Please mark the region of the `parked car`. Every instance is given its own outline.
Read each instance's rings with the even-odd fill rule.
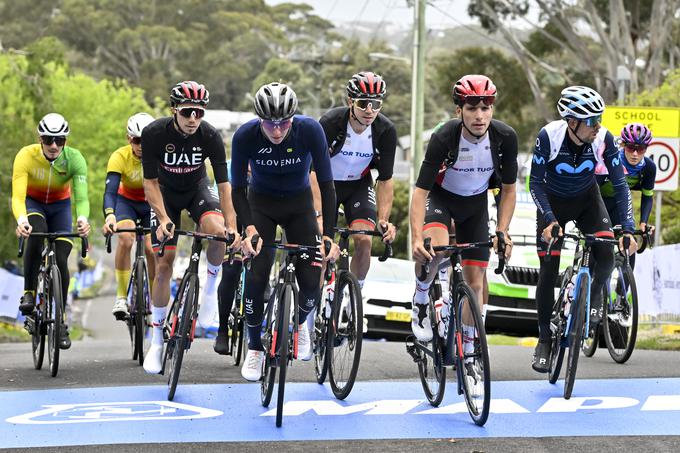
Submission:
[[[402,338],[411,333],[411,310],[412,298],[415,287],[414,280],[414,261],[391,258],[385,262],[379,262],[377,257],[371,257],[371,266],[362,290],[364,322],[368,330],[364,333],[369,337],[379,337]]]

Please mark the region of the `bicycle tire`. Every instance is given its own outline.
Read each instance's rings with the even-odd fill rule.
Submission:
[[[279,307],[279,300],[278,296],[279,286],[277,285],[267,305],[265,331],[262,340],[265,356],[263,362],[263,367],[261,385],[261,403],[263,407],[268,407],[271,401],[275,381],[277,364],[276,363],[276,353],[271,351],[276,351],[275,339],[276,325]]]
[[[549,368],[548,379],[551,384],[555,384],[559,378],[564,358],[565,351],[564,340],[564,331],[566,324],[566,320],[563,315],[565,305],[568,299],[567,288],[573,276],[573,269],[570,265],[562,275],[562,280],[558,297],[553,306],[551,321],[551,352]]]
[[[620,364],[624,363],[632,356],[636,341],[638,326],[638,296],[634,274],[630,266],[625,266],[622,277],[621,272],[622,267],[617,266],[618,274],[614,290],[616,294],[615,306],[610,307],[612,301],[608,297],[603,307],[603,330],[608,351],[613,360]],[[623,347],[617,347],[621,340],[625,341]],[[627,288],[626,294],[621,294],[623,287]],[[629,322],[630,328],[625,327]]]
[[[325,314],[324,299],[317,308],[314,319],[314,362],[316,379],[318,384],[323,384],[328,374],[329,362],[328,345],[330,345],[330,330],[329,328],[330,322]]]
[[[32,352],[34,367],[36,370],[40,370],[43,364],[45,352],[45,323],[44,282],[44,274],[40,273],[39,282],[36,292],[36,309],[34,313],[34,323],[32,335]]]
[[[283,411],[285,392],[285,386],[288,362],[290,357],[292,357],[292,344],[289,330],[291,325],[290,316],[291,305],[293,305],[293,301],[296,296],[294,288],[291,284],[284,284],[281,293],[281,306],[280,315],[277,321],[277,328],[278,330],[277,339],[279,355],[278,359],[279,365],[279,373],[277,399],[276,420],[276,426],[280,427],[282,424]],[[293,324],[295,330],[298,327]]]
[[[590,283],[589,279],[584,277],[576,280],[581,280],[579,283],[577,298],[572,305],[571,325],[569,335],[569,352],[567,362],[567,367],[565,373],[565,378],[564,391],[563,395],[566,400],[570,399],[575,381],[578,364],[578,359],[581,348],[581,342],[584,336],[585,320],[588,298],[588,294]]]
[[[197,275],[190,275],[184,287],[177,300],[178,307],[173,307],[176,311],[175,316],[181,311],[181,317],[176,328],[180,328],[171,337],[168,343],[168,348],[171,360],[170,372],[168,378],[168,400],[172,401],[175,395],[185,351],[188,343],[192,321],[193,307],[197,299],[196,287],[197,289]]]
[[[230,353],[231,353],[234,366],[238,366],[241,362],[243,350],[245,323],[243,313],[243,302],[242,298],[243,292],[243,284],[242,286],[243,273],[241,273],[234,297],[234,301],[229,316],[228,326]]]
[[[446,368],[444,365],[444,352],[445,344],[443,339],[439,335],[434,301],[440,298],[434,289],[437,285],[431,285],[430,292],[430,299],[428,304],[429,318],[432,325],[433,337],[430,342],[425,342],[417,341],[421,346],[431,352],[431,355],[418,348],[419,353],[418,370],[421,384],[428,402],[435,407],[440,405],[445,393],[446,375]]]
[[[457,369],[461,379],[460,383],[469,414],[475,424],[482,427],[486,422],[489,415],[491,395],[490,365],[485,330],[480,309],[475,294],[467,284],[458,284],[455,289],[453,299],[455,306],[456,345],[463,345],[464,339],[463,322],[466,315],[465,307],[467,307],[468,321],[473,321],[474,333],[475,337],[473,342],[474,346],[473,353],[468,353],[458,350],[456,356]],[[480,387],[478,383],[474,388],[470,386],[470,379],[479,382],[479,378],[484,379]],[[474,395],[474,391],[482,389],[483,395]],[[469,367],[468,358],[474,358],[473,366]],[[469,374],[473,371],[475,375]]]
[[[329,360],[329,380],[333,393],[337,399],[344,400],[352,390],[357,375],[361,357],[363,334],[363,306],[361,292],[358,281],[355,275],[348,271],[341,271],[337,276],[332,319],[330,325],[329,343],[332,347],[328,350]],[[343,302],[346,288],[347,290],[349,313],[344,307]],[[346,315],[347,322],[343,321]]]
[[[56,377],[58,372],[60,353],[59,343],[61,326],[63,321],[63,299],[61,287],[61,279],[59,270],[56,265],[50,267],[50,274],[48,306],[49,320],[47,325],[49,369],[52,377]]]
[[[136,263],[135,276],[135,283],[134,314],[134,347],[136,357],[140,366],[143,366],[144,343],[146,323],[146,301],[144,289],[144,282],[146,273],[143,262],[141,260]]]

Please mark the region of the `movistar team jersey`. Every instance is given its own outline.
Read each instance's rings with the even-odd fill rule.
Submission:
[[[110,156],[107,167],[107,173],[117,173],[121,175],[120,183],[117,193],[126,198],[135,201],[145,201],[145,195],[143,187],[143,172],[141,159],[136,156],[129,144],[118,149]]]
[[[602,160],[608,171],[617,202],[617,209],[622,215],[622,225],[626,231],[633,231],[632,203],[629,189],[624,178],[622,163],[612,134],[605,128],[601,127],[593,143],[585,146],[582,153],[578,155],[571,151],[567,144],[567,121],[559,120],[547,124],[538,134],[532,162],[530,181],[530,191],[540,212],[549,224],[556,220],[548,200],[548,194],[564,198],[572,198],[584,193],[595,183],[595,168],[597,164],[598,155],[602,155]]]
[[[247,186],[251,191],[268,195],[283,196],[298,193],[309,187],[309,173],[312,162],[319,182],[333,181],[327,143],[322,126],[315,120],[305,115],[295,115],[291,128],[286,138],[278,145],[272,144],[262,132],[259,119],[253,119],[242,125],[233,136],[231,167],[232,185],[234,189]],[[251,171],[250,182],[247,175],[249,162]]]
[[[80,151],[66,145],[57,159],[51,162],[46,159],[42,151],[42,147],[39,143],[23,147],[16,156],[14,161],[12,181],[12,208],[15,219],[26,215],[26,198],[28,197],[40,203],[49,204],[71,198],[71,187],[73,187],[73,197],[77,217],[89,217],[89,204],[87,184],[87,164]]]

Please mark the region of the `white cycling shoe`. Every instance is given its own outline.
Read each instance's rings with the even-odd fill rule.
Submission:
[[[162,368],[162,364],[163,344],[152,344],[147,352],[144,360],[143,367],[146,373],[151,374],[159,374]]]
[[[312,358],[312,347],[310,335],[306,322],[298,327],[298,347],[297,360],[308,361]]]
[[[209,328],[213,323],[217,309],[218,301],[216,292],[210,293],[204,292],[202,295],[201,305],[199,310],[197,319],[199,326],[205,329]]]
[[[259,381],[262,375],[262,367],[265,356],[264,355],[264,351],[252,350],[248,349],[241,371],[242,377],[247,380],[253,382]]]

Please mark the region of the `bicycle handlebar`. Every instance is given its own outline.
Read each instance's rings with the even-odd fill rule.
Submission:
[[[342,236],[347,236],[353,235],[360,234],[378,237],[383,237],[383,232],[372,230],[354,230],[347,228],[337,228],[337,227],[333,230]],[[393,257],[393,250],[391,242],[385,242],[385,247],[382,255],[378,258],[380,262],[385,262],[389,258]]]
[[[446,251],[453,251],[458,253],[466,250],[478,248],[493,248],[493,240],[488,241],[436,246],[432,247],[430,237],[424,239],[424,248],[435,252]],[[494,273],[500,274],[504,271],[505,263],[505,249],[507,245],[505,241],[504,233],[498,231],[496,236],[491,235],[491,239],[497,236],[499,247],[499,261]],[[429,273],[429,261],[421,265],[421,272],[418,278],[423,282]]]
[[[55,240],[59,238],[81,238],[81,257],[86,258],[89,245],[87,237],[80,236],[78,233],[55,233],[31,232],[29,236],[46,238],[51,241]],[[19,238],[18,258],[23,257],[25,244],[25,238],[23,236]]]
[[[225,237],[204,233],[194,231],[182,230],[175,230],[172,235],[183,235],[185,236],[214,241],[223,242],[228,246],[232,244],[235,239],[235,235],[230,233]],[[164,257],[165,245],[170,238],[171,237],[165,237],[161,242],[158,254],[159,257]],[[175,226],[171,223],[166,224],[166,229],[170,230]]]

